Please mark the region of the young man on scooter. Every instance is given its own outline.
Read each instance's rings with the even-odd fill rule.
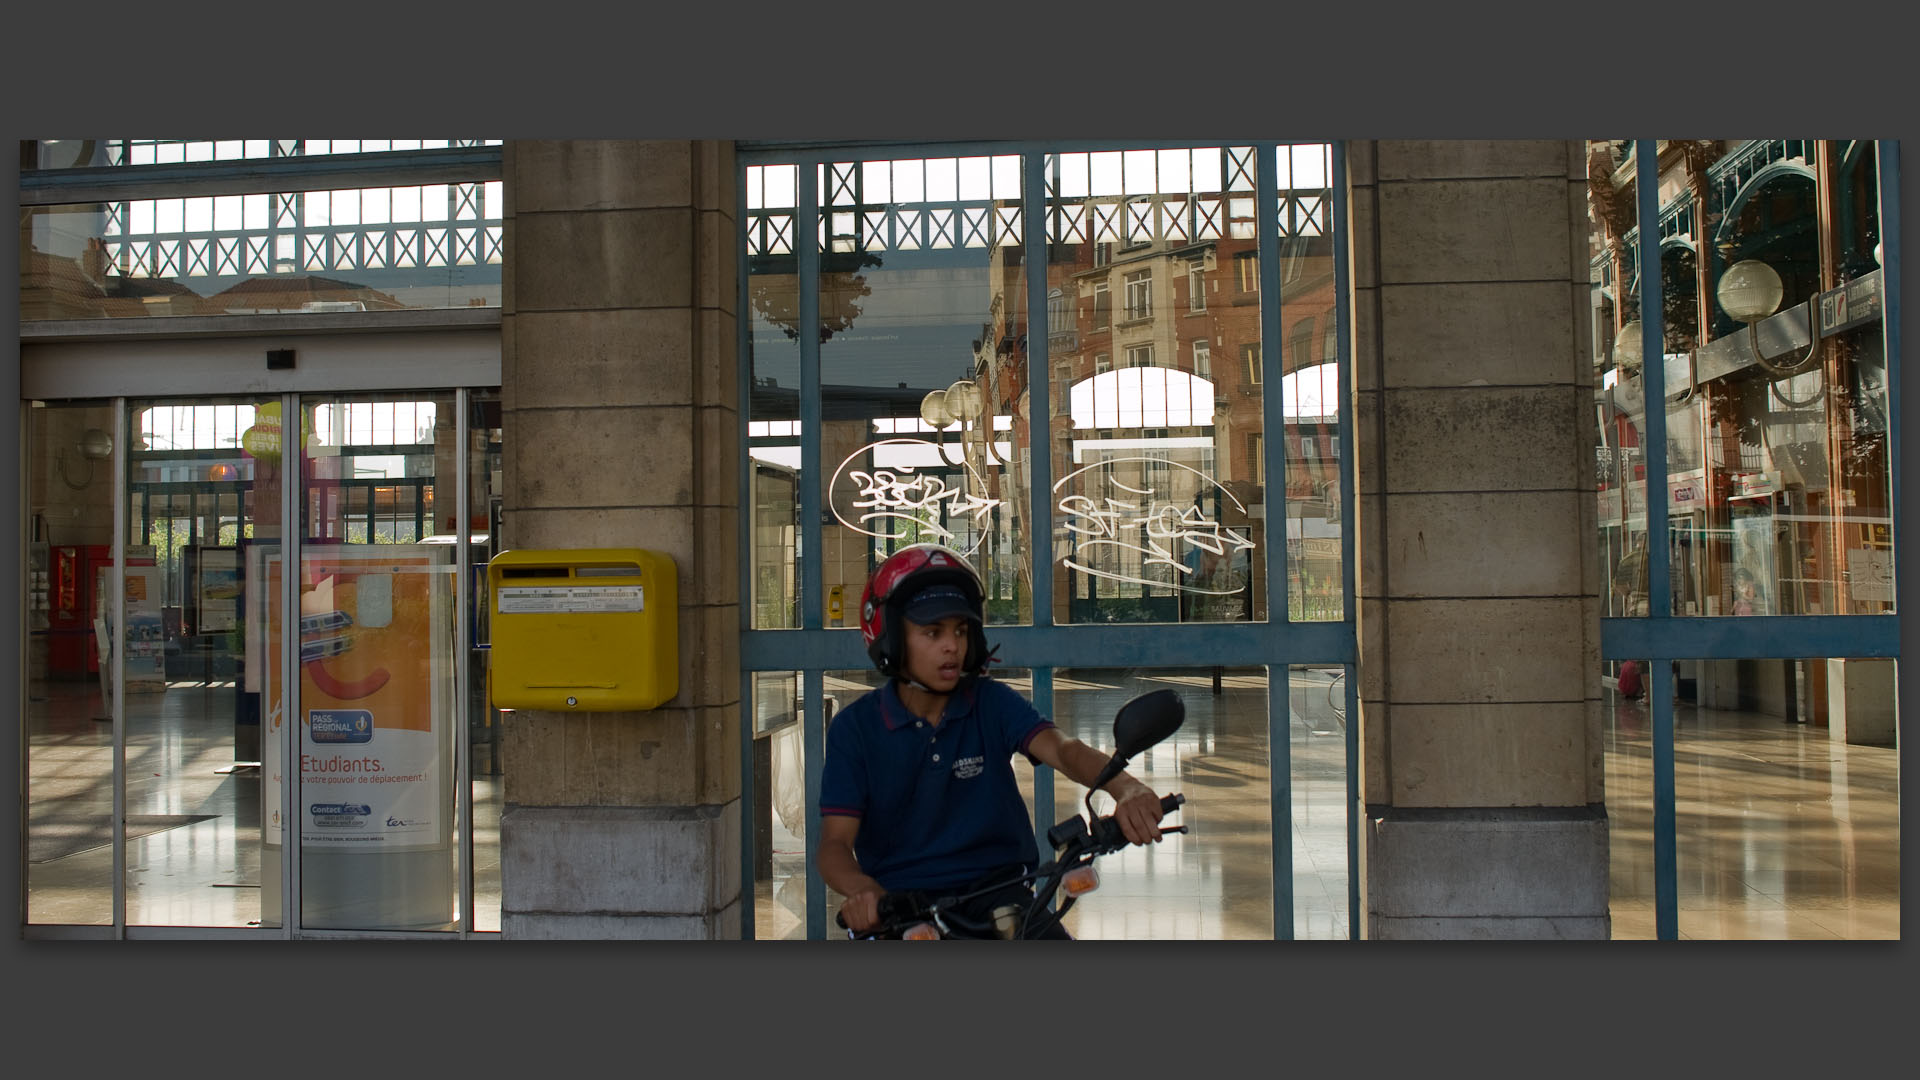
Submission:
[[[1062,734],[1022,696],[984,673],[989,655],[983,624],[984,589],[979,577],[956,551],[925,543],[896,552],[874,572],[861,599],[861,625],[870,656],[889,682],[836,713],[828,732],[819,810],[823,817],[818,864],[826,884],[847,898],[839,911],[848,928],[862,933],[879,923],[878,900],[888,891],[961,892],[1038,865],[1035,835],[1011,765],[1017,751],[1085,786],[1097,778],[1109,756]],[[1112,815],[1133,845],[1159,841],[1162,812],[1156,793],[1124,771],[1102,788],[1117,801]],[[1032,894],[1022,885],[984,897],[973,907],[981,913]]]

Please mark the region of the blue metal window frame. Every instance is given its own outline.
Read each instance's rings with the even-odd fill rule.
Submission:
[[[1300,664],[1343,665],[1347,716],[1357,718],[1352,409],[1345,407],[1339,429],[1343,613],[1342,621],[1291,622],[1286,604],[1287,558],[1283,544],[1266,577],[1268,621],[1262,623],[1152,624],[1150,634],[1128,627],[1053,624],[1052,561],[1031,543],[1027,552],[1033,583],[1033,624],[993,627],[994,641],[1033,673],[1032,701],[1043,715],[1053,714],[1055,669],[1178,665],[1186,657],[1209,666],[1263,666],[1269,674],[1268,712],[1274,937],[1286,941],[1294,936],[1289,694],[1274,692],[1272,675]],[[1259,166],[1255,190],[1258,252],[1268,267],[1279,267],[1277,154],[1292,141],[1188,140],[775,143],[736,143],[738,310],[748,312],[746,170],[753,165],[797,165],[794,253],[800,288],[799,325],[818,323],[818,166],[835,161],[911,157],[1021,155],[1022,215],[1029,320],[1028,385],[1032,415],[1052,415],[1045,274],[1029,272],[1046,264],[1045,170],[1048,154],[1224,146],[1253,146]],[[800,629],[754,629],[750,605],[741,604],[740,645],[742,818],[742,939],[754,939],[754,868],[753,674],[762,671],[801,672],[807,825],[806,937],[825,938],[825,888],[815,863],[819,842],[818,798],[824,739],[823,676],[827,670],[863,670],[871,665],[856,629],[825,629],[822,605],[821,529],[820,476],[820,342],[804,332],[799,340],[802,473],[800,488]],[[1344,402],[1352,392],[1350,271],[1344,238],[1347,209],[1345,145],[1332,140],[1329,176],[1339,383]],[[1345,731],[1349,938],[1359,937],[1357,730],[1352,720]],[[1278,387],[1282,373],[1280,273],[1261,274],[1262,381]],[[1052,461],[1035,453],[1030,464],[1030,521],[1051,521]],[[1264,439],[1261,463],[1271,506],[1285,499],[1285,440]],[[1034,794],[1034,826],[1045,851],[1044,830],[1055,820],[1050,768],[1038,766]],[[737,340],[743,451],[753,381],[745,325]],[[740,513],[737,534],[741,581],[752,576],[751,503]],[[1285,423],[1278,394],[1263,394],[1263,430],[1281,431]],[[741,489],[751,501],[752,461],[741,453]]]
[[[1899,658],[1898,615],[1800,615],[1743,619],[1674,616],[1670,588],[1650,588],[1648,616],[1601,619],[1601,652],[1605,659],[1644,658],[1650,667],[1648,694],[1652,716],[1656,938],[1678,939],[1673,687],[1670,660],[1834,657]],[[1883,317],[1887,366],[1892,534],[1897,545],[1902,534],[1900,490],[1899,301],[1900,291],[1898,142],[1877,140],[1885,302]],[[1639,275],[1645,417],[1646,474],[1651,492],[1654,478],[1667,476],[1664,333],[1661,302],[1646,289],[1659,289],[1658,274]],[[1635,140],[1637,221],[1659,221],[1657,154],[1655,140]],[[1648,581],[1670,581],[1668,543],[1652,541],[1668,532],[1668,499],[1647,498]],[[1635,236],[1639,265],[1658,266],[1659,229],[1644,229]],[[1779,166],[1775,163],[1756,170],[1756,179]]]

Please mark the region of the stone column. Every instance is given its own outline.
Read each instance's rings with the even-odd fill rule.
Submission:
[[[739,600],[735,174],[732,144],[711,142],[519,141],[504,147],[506,259],[502,316],[503,546],[514,549],[636,547],[666,551],[678,565],[679,695],[655,711],[572,714],[517,710],[503,725],[502,932],[505,938],[734,939],[740,929]]]
[[[1604,938],[1609,935],[1607,827],[1603,804],[1592,377],[1585,323],[1588,243],[1582,144],[1558,141],[1384,141],[1351,145],[1355,354],[1359,658],[1366,935],[1377,938]]]

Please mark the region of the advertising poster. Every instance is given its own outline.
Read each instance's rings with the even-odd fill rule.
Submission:
[[[198,634],[228,633],[238,625],[239,601],[242,592],[239,574],[238,553],[231,548],[203,547],[198,550],[195,587],[197,603],[197,624],[191,632]]]
[[[446,744],[451,708],[452,565],[448,548],[383,545],[329,545],[305,551],[300,596],[300,680],[297,759],[301,775],[297,803],[302,845],[389,850],[445,844],[451,808],[442,805],[452,763]],[[267,741],[275,748],[265,769],[266,842],[281,843],[277,809],[288,727],[279,663],[265,663]],[[263,573],[267,613],[262,651],[267,659],[279,656],[282,556],[266,554]]]
[[[1735,616],[1774,614],[1777,610],[1775,593],[1777,582],[1774,565],[1773,519],[1770,513],[1758,512],[1735,517],[1732,524],[1734,562],[1723,569],[1722,579],[1726,582],[1727,594],[1723,597],[1724,610]]]
[[[128,692],[163,691],[165,687],[165,640],[161,610],[162,586],[161,569],[156,566],[136,566],[130,564],[125,570],[126,652],[124,668]]]
[[[95,593],[98,618],[109,643],[102,656],[110,655],[112,640],[122,636],[125,644],[124,666],[127,692],[153,692],[166,690],[165,640],[161,609],[162,587],[161,569],[150,560],[130,556],[124,575],[126,629],[124,635],[117,635],[112,625],[113,611],[107,600],[113,567],[109,564],[98,567]]]

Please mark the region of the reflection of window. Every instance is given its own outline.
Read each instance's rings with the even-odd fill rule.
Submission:
[[[137,428],[144,447],[149,450],[198,450],[230,448],[238,444],[239,436],[254,424],[255,405],[191,406],[156,406],[140,410]],[[433,414],[433,403],[426,401],[426,415],[430,433]],[[420,442],[410,436],[406,442]],[[386,442],[402,441],[389,438]]]
[[[1130,320],[1151,318],[1152,298],[1152,278],[1150,270],[1126,274],[1124,280],[1125,288],[1126,318]]]
[[[1110,354],[1104,353],[1098,353],[1095,358],[1095,373],[1102,373],[1112,370],[1112,365]]]
[[[503,182],[485,180],[424,185],[382,186],[306,192],[244,192],[214,197],[135,199],[101,204],[101,217],[81,229],[89,233],[84,261],[89,276],[105,284],[104,302],[81,314],[100,316],[178,313],[190,298],[197,314],[253,314],[283,312],[357,312],[400,309],[425,302],[430,306],[466,306],[475,294],[406,301],[390,292],[397,283],[390,279],[380,289],[359,281],[357,272],[371,270],[420,277],[427,267],[499,265],[502,259]],[[224,289],[178,287],[185,280],[252,278]],[[113,279],[174,279],[175,286],[146,285],[124,292]],[[274,286],[267,279],[275,273],[328,273]],[[170,142],[145,146],[179,149],[185,144]],[[302,228],[338,230],[321,237]]]
[[[347,402],[317,406],[314,413],[313,436],[319,445],[333,447],[356,445],[393,445],[398,444],[429,445],[434,441],[437,407],[434,401],[391,401],[387,402]]]
[[[1197,259],[1189,263],[1187,274],[1190,312],[1200,312],[1206,310],[1206,296],[1202,262]]]
[[[1263,435],[1256,433],[1246,435],[1247,472],[1253,484],[1263,483]]]
[[[1113,249],[1114,245],[1110,242],[1094,243],[1093,262],[1096,267],[1109,265],[1112,261]]]
[[[1322,363],[1333,363],[1337,362],[1338,345],[1337,322],[1329,312],[1323,339],[1323,350]]]
[[[1261,344],[1256,343],[1241,346],[1240,352],[1246,376],[1246,381],[1251,384],[1257,384],[1261,382]]]
[[[1142,455],[1148,459],[1143,468],[1143,478],[1147,482],[1145,486],[1157,493],[1165,493],[1171,471],[1171,456],[1168,450],[1148,450]]]
[[[1111,321],[1111,301],[1109,285],[1104,281],[1093,284],[1093,329],[1097,330],[1109,328]]]
[[[1065,401],[1065,396],[1072,381],[1072,365],[1070,361],[1063,361],[1054,364],[1054,375],[1052,391],[1055,402]]]
[[[1210,343],[1204,340],[1193,341],[1193,374],[1197,377],[1204,379],[1211,379],[1210,352]]]
[[[1062,289],[1052,289],[1048,295],[1048,316],[1050,332],[1056,333],[1069,329],[1071,325],[1069,304]]]
[[[1236,284],[1238,291],[1245,293],[1250,292],[1257,292],[1259,283],[1258,268],[1258,255],[1254,252],[1243,252],[1235,255]]]
[[[1123,211],[1123,223],[1127,229],[1121,250],[1128,251],[1148,246],[1153,238],[1152,232],[1153,202],[1149,200],[1136,200],[1127,204]]]
[[[1132,367],[1153,367],[1153,347],[1149,345],[1128,346],[1127,353],[1127,366]]]
[[[1310,350],[1314,327],[1313,317],[1305,317],[1295,323],[1284,359],[1289,367],[1296,370],[1309,364],[1308,350]]]

